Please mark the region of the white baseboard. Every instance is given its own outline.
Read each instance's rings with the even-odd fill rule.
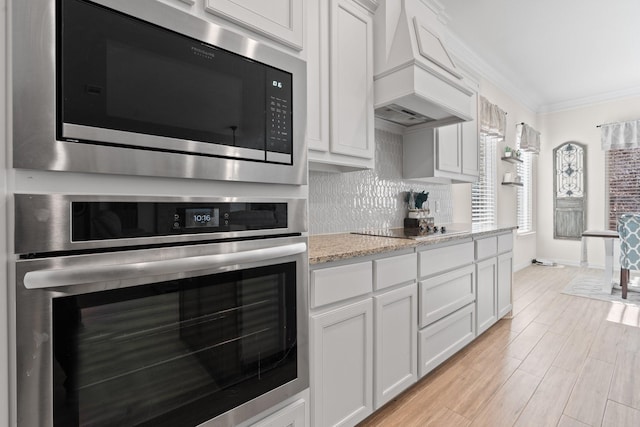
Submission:
[[[548,258],[540,257],[540,259],[549,260],[556,263],[556,264],[575,267],[580,267],[580,261],[571,260],[553,259]],[[527,267],[533,264],[530,262],[528,263],[522,263],[514,266],[514,272],[518,271]],[[600,264],[588,264],[586,268],[599,269],[604,270],[604,265]],[[614,272],[617,268],[619,271],[619,266],[614,265]]]

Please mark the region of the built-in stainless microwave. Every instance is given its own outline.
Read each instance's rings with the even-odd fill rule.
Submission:
[[[14,4],[12,17],[13,39],[12,55],[13,167],[20,168],[293,184],[306,184],[306,146],[304,142],[306,106],[306,63],[297,57],[156,0],[23,0]]]

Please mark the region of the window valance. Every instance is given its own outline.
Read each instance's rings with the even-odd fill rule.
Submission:
[[[601,133],[601,145],[603,150],[640,148],[640,119],[628,121],[600,125]]]
[[[480,99],[480,125],[482,130],[489,135],[504,136],[506,132],[506,113],[496,105],[491,103],[485,98],[481,96]]]
[[[525,123],[517,123],[516,140],[516,146],[522,151],[526,152],[530,152],[534,154],[538,154],[540,150],[540,133],[532,127]]]

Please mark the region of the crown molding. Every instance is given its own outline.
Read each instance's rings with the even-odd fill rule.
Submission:
[[[634,88],[626,89],[599,94],[560,102],[542,105],[537,112],[540,114],[546,114],[586,107],[587,106],[635,97],[640,97],[640,87],[636,87]]]
[[[512,80],[492,66],[474,52],[463,42],[446,27],[445,32],[449,49],[454,56],[470,70],[475,74],[487,80],[497,87],[504,91],[511,97],[522,104],[531,111],[536,112],[541,102],[537,97],[524,90]]]

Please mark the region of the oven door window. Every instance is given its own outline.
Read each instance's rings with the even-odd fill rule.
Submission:
[[[283,264],[80,295],[53,298],[54,426],[195,426],[297,378],[296,319],[296,263]]]

